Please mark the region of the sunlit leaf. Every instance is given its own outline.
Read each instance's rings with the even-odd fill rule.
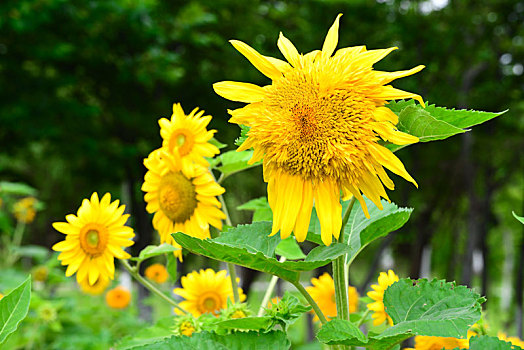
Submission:
[[[144,248],[140,253],[138,257],[134,257],[130,259],[136,261],[140,261],[140,262],[153,257],[168,253],[173,253],[171,252],[175,251],[179,249],[167,243],[163,243],[163,244],[157,246],[155,245],[150,245]]]
[[[29,275],[24,282],[0,300],[0,345],[6,340],[9,335],[15,331],[20,323],[26,316],[28,312],[31,296],[31,278]]]

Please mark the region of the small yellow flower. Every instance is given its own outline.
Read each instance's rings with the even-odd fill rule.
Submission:
[[[167,280],[169,275],[166,268],[162,264],[156,263],[155,263],[146,268],[145,272],[145,276],[149,279],[157,283],[163,283]]]
[[[368,309],[374,312],[372,316],[374,325],[380,325],[387,320],[390,326],[394,324],[390,316],[386,313],[383,301],[384,295],[385,290],[391,285],[399,280],[398,276],[390,269],[387,273],[381,272],[378,279],[378,285],[372,285],[373,292],[372,290],[366,294],[372,299],[376,301],[367,305]]]
[[[499,332],[497,335],[498,338],[504,341],[509,342],[514,345],[524,348],[524,341],[517,337],[508,337],[506,333],[502,332]]]
[[[112,308],[117,309],[123,309],[127,307],[130,303],[131,299],[131,294],[128,289],[121,286],[120,286],[108,291],[106,294],[106,301],[108,305]]]
[[[178,336],[182,335],[186,336],[191,337],[193,333],[198,332],[201,330],[200,324],[199,320],[195,319],[191,314],[188,314],[175,317],[173,330],[174,334],[178,335]]]
[[[110,284],[110,282],[109,278],[103,275],[100,275],[100,276],[95,283],[91,285],[87,279],[84,280],[79,283],[81,289],[84,293],[92,295],[99,295],[103,293],[107,288]]]
[[[210,165],[203,157],[212,157],[219,153],[219,149],[208,142],[213,136],[216,130],[207,130],[206,128],[212,118],[210,115],[203,116],[204,111],[198,111],[197,107],[188,115],[185,114],[180,104],[177,103],[173,105],[173,113],[171,119],[161,118],[158,122],[161,128],[160,133],[163,139],[163,147],[167,149],[170,153],[181,158],[181,161],[189,163],[195,162],[206,167]]]
[[[453,349],[457,348],[464,349],[469,349],[469,339],[463,339],[448,337],[421,336],[415,336],[415,348],[405,348],[405,350],[432,350]]]
[[[210,238],[209,225],[222,229],[222,219],[225,219],[225,214],[219,209],[221,205],[216,196],[220,195],[225,192],[224,188],[217,184],[208,169],[198,164],[187,165],[182,163],[174,157],[161,149],[152,152],[144,162],[147,169],[142,189],[145,193],[144,198],[147,203],[146,210],[150,213],[155,213],[153,220],[153,226],[159,232],[162,243],[168,243],[180,248],[170,234],[177,232],[182,232],[191,236],[203,239]],[[182,261],[182,250],[176,250],[175,255]]]
[[[337,313],[335,297],[335,288],[333,278],[327,273],[325,273],[319,277],[310,279],[313,286],[305,287],[308,292],[317,303],[326,318],[332,318],[337,316]],[[358,307],[358,300],[359,296],[356,288],[352,286],[348,286],[348,290],[349,312],[352,313],[357,311]],[[315,313],[314,320],[318,322],[318,317]]]
[[[279,232],[283,240],[293,232],[298,242],[306,239],[312,208],[314,202],[321,227],[321,237],[324,244],[331,245],[333,235],[338,238],[342,221],[340,191],[345,201],[354,195],[360,202],[365,215],[370,217],[362,193],[382,210],[381,197],[388,200],[385,188],[394,189],[393,182],[386,173],[385,168],[416,185],[415,181],[408,173],[399,158],[380,143],[380,139],[399,145],[417,143],[419,138],[397,131],[398,116],[385,106],[389,100],[415,98],[424,106],[422,98],[416,94],[396,89],[388,84],[393,80],[414,74],[423,69],[421,65],[405,71],[385,72],[374,70],[372,66],[397,48],[368,50],[363,46],[342,48],[334,52],[338,43],[339,15],[328,32],[321,50],[301,55],[291,42],[281,34],[276,44],[287,61],[262,55],[242,41],[230,40],[231,44],[263,74],[271,79],[271,83],[262,87],[251,83],[224,81],[213,85],[216,94],[233,101],[248,103],[245,107],[229,111],[232,116],[229,122],[250,127],[247,138],[237,151],[253,148],[254,153],[250,163],[263,160],[264,179],[268,184],[268,200],[274,216],[272,234]]]
[[[37,266],[33,271],[33,277],[35,281],[44,282],[46,281],[49,273],[49,269],[45,266]]]
[[[223,270],[216,272],[211,269],[201,270],[198,272],[194,271],[181,278],[182,288],[175,288],[174,293],[186,299],[180,303],[181,307],[197,317],[205,313],[210,313],[216,316],[219,311],[226,308],[228,298],[233,301],[233,291],[231,281],[227,275],[227,271]],[[246,297],[243,293],[241,288],[239,288],[240,302],[244,301]]]
[[[135,236],[132,228],[124,226],[129,216],[123,213],[125,209],[124,205],[119,206],[119,200],[111,202],[110,194],[106,193],[100,201],[96,191],[89,199],[84,199],[76,215],[70,214],[66,216],[67,222],[56,222],[52,224],[56,230],[66,235],[65,240],[55,244],[51,249],[62,252],[58,257],[63,265],[67,265],[66,276],[70,276],[77,272],[77,281],[81,283],[88,278],[88,284],[92,285],[101,277],[113,279],[115,270],[114,263],[114,258],[127,259],[131,256],[121,248],[130,246],[134,243],[131,239]]]
[[[4,294],[0,293],[0,301],[4,296]]]
[[[236,310],[231,316],[232,319],[245,318],[246,316],[245,312],[241,310]]]
[[[180,325],[180,332],[181,334],[186,336],[191,337],[192,335],[195,331],[195,327],[190,322],[186,321]]]
[[[36,214],[36,208],[35,208],[37,201],[34,197],[25,197],[16,202],[13,207],[13,213],[16,219],[19,221],[27,224],[33,222]]]

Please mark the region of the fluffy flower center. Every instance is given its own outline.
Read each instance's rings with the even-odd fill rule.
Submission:
[[[173,132],[169,140],[169,150],[172,151],[176,148],[179,152],[180,156],[185,156],[190,153],[193,147],[195,140],[193,135],[190,130],[182,128],[183,129],[178,129]]]
[[[107,245],[108,239],[108,231],[106,227],[97,223],[89,223],[81,229],[79,237],[80,241],[80,245],[84,252],[92,257],[97,257],[101,255],[105,250]]]
[[[161,209],[168,218],[174,222],[184,222],[190,218],[197,206],[195,188],[191,181],[184,176],[181,172],[170,172],[162,177],[159,189],[159,204]]]
[[[199,299],[199,303],[198,307],[200,312],[203,313],[213,313],[221,308],[221,299],[219,295],[217,293],[213,292],[205,292]]]
[[[258,140],[267,140],[262,143],[268,156],[277,165],[292,174],[301,176],[306,179],[315,179],[327,177],[338,179],[342,177],[354,176],[357,169],[365,170],[365,160],[369,155],[366,147],[377,140],[371,125],[375,108],[375,103],[356,89],[347,88],[344,90],[322,91],[314,76],[300,71],[291,71],[281,80],[274,82],[271,93],[267,100],[268,111],[271,116],[267,125],[263,125]],[[276,134],[274,130],[282,130]]]

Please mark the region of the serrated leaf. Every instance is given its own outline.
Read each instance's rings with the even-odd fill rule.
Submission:
[[[512,212],[513,216],[520,222],[523,224],[524,224],[524,217],[518,216],[513,210]]]
[[[243,125],[239,125],[241,129],[241,133],[239,137],[234,142],[236,146],[240,146],[244,143],[248,136],[249,135],[247,135],[250,129],[250,127]]]
[[[317,335],[317,339],[324,344],[333,345],[363,346],[366,346],[368,342],[367,336],[363,334],[357,326],[349,321],[334,318],[322,326]]]
[[[413,210],[412,208],[405,208],[399,207],[395,204],[382,200],[383,210],[378,209],[370,200],[364,197],[370,214],[370,219],[366,218],[358,201],[355,204],[353,208],[344,231],[345,233],[345,242],[349,243],[350,251],[347,257],[347,262],[352,262],[366,246],[375,240],[386,236],[390,233],[402,227],[408,221]],[[313,210],[307,240],[321,244],[320,231],[320,224],[315,210]],[[342,202],[344,212],[347,207],[349,202]]]
[[[407,101],[392,101],[386,106],[399,116],[399,122],[397,126],[399,130],[410,134],[419,137],[420,142],[426,142],[443,139],[466,131],[465,129],[482,123],[501,115],[507,111],[497,113],[469,110],[461,110],[449,109],[432,105],[428,105],[424,108],[416,103],[412,99]],[[395,151],[406,146],[398,145],[388,144],[388,148]]]
[[[273,215],[268,203],[266,197],[261,197],[256,199],[251,200],[237,207],[238,210],[250,210],[254,212],[253,215],[252,222],[265,221],[272,221]]]
[[[25,281],[16,288],[10,293],[0,300],[0,345],[6,340],[9,335],[15,331],[20,323],[26,316],[28,312],[31,296],[31,278],[29,275]]]
[[[290,236],[280,242],[276,248],[276,254],[284,257],[288,260],[298,260],[306,258],[306,255],[302,251],[298,244],[293,236]]]
[[[142,262],[143,261],[147,259],[167,253],[171,253],[179,249],[169,244],[165,243],[162,244],[157,246],[155,245],[150,245],[144,248],[140,253],[138,257],[132,257],[131,260],[138,261]]]
[[[408,279],[401,279],[386,289],[384,296],[385,309],[395,325],[382,333],[380,337],[396,335],[403,333],[409,333],[413,335],[418,335],[465,338],[470,327],[481,318],[481,305],[485,300],[472,290],[464,286],[458,286],[454,283],[436,280],[429,281],[425,279],[414,280]]]
[[[290,348],[290,343],[283,331],[273,331],[268,333],[250,332],[238,332],[225,335],[220,335],[206,332],[198,333],[194,333],[191,337],[181,336],[174,336],[153,344],[129,348],[135,350],[170,350],[174,349],[195,350],[242,350],[246,349],[263,350],[286,350]]]
[[[222,233],[219,238],[202,240],[180,233],[176,233],[172,235],[179,244],[191,252],[221,261],[228,262],[275,275],[287,281],[297,281],[299,277],[298,271],[309,271],[328,264],[333,260],[349,251],[349,247],[344,244],[335,243],[330,246],[319,246],[311,251],[304,260],[279,262],[276,258],[275,251],[281,240],[278,235],[268,236],[271,231],[272,224],[268,222],[257,222],[249,225],[240,225]]]
[[[507,342],[495,337],[485,336],[475,336],[470,339],[470,343],[469,350],[487,350],[485,349],[493,350],[522,350],[522,348],[516,345],[514,345],[509,342]]]
[[[129,335],[121,339],[115,347],[116,350],[120,350],[137,349],[152,345],[152,344],[160,342],[167,338],[171,337],[174,334],[171,330],[164,328],[156,326],[152,326],[138,331],[135,334]]]

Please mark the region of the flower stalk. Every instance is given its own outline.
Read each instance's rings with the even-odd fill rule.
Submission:
[[[299,281],[292,282],[290,281],[297,289],[306,299],[311,306],[318,317],[321,323],[323,324],[327,323],[327,319],[326,318],[321,310],[318,305],[307,291],[300,283]]]

